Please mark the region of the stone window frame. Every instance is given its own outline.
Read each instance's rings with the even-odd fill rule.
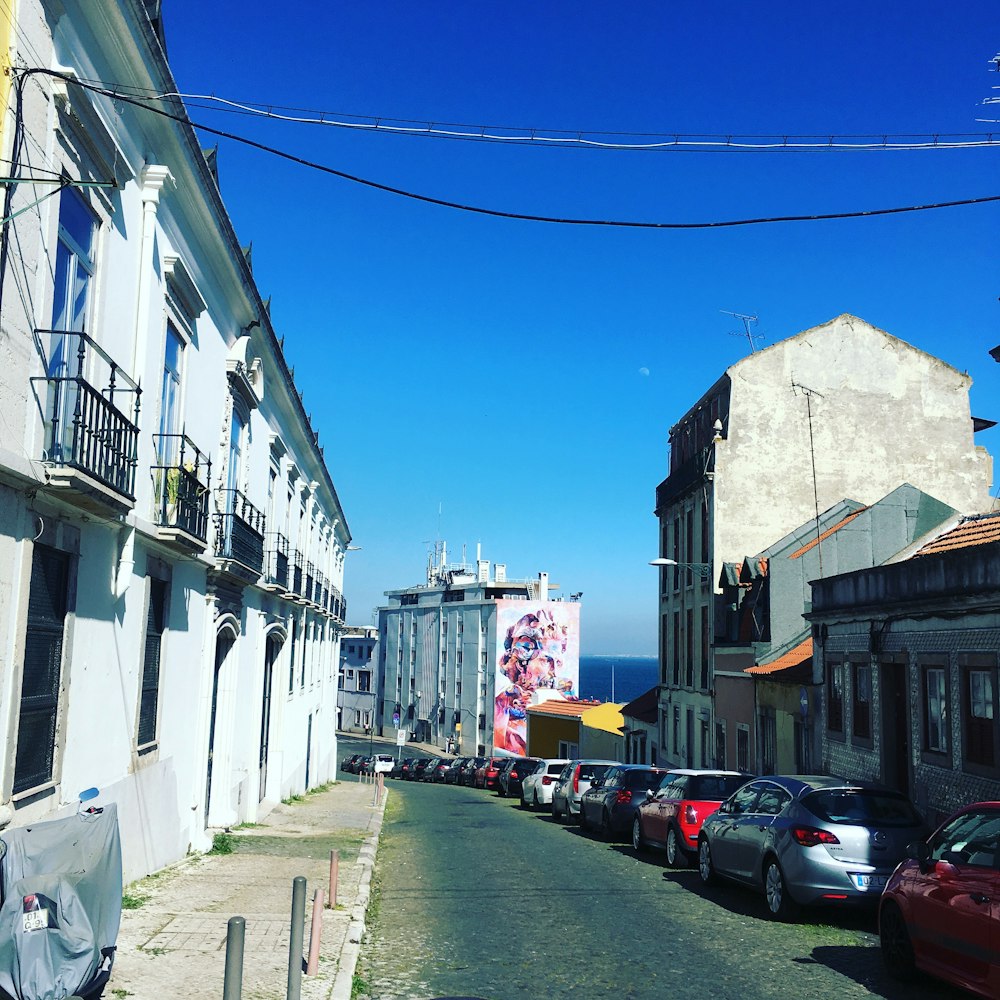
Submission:
[[[959,686],[959,703],[957,707],[961,732],[962,770],[966,773],[984,777],[996,778],[1000,773],[1000,682],[998,671],[998,658],[996,654],[959,653],[957,659]],[[993,764],[970,761],[968,745],[971,717],[969,675],[975,671],[985,671],[990,673],[992,689],[991,693],[993,756]]]
[[[918,702],[919,710],[920,755],[923,762],[939,767],[950,769],[952,765],[951,755],[953,742],[951,729],[952,709],[950,661],[946,653],[928,653],[917,657],[916,665],[919,688]],[[944,703],[940,729],[944,745],[940,748],[930,748],[929,703],[927,695],[927,680],[931,671],[942,671],[944,680],[943,691]]]

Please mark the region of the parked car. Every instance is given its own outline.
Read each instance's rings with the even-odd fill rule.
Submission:
[[[558,781],[553,790],[551,802],[551,813],[554,819],[566,821],[579,814],[581,796],[595,779],[601,777],[609,767],[615,766],[617,762],[608,760],[577,760],[569,761],[560,773]]]
[[[360,757],[352,766],[351,772],[360,775],[367,773],[367,769],[371,763],[373,757],[369,755],[365,755]]]
[[[501,796],[514,797],[520,798],[521,789],[524,778],[531,774],[540,762],[540,758],[530,757],[514,757],[499,775],[499,781],[500,787],[498,791]]]
[[[717,811],[705,819],[699,837],[698,861],[701,878],[708,885],[721,875],[764,892],[771,915],[782,920],[793,919],[800,905],[875,903],[910,841],[926,833],[921,817],[904,794],[869,784],[830,777],[768,776],[751,781],[722,803]]]
[[[1000,802],[985,802],[967,806],[946,820],[927,840],[908,844],[905,858],[892,875],[879,901],[879,932],[883,960],[889,973],[903,982],[914,978],[918,970],[945,980],[981,997],[1000,997],[1000,958],[996,946],[996,901],[1000,884],[997,864],[1000,847]]]
[[[433,763],[428,765],[424,773],[424,780],[432,782],[444,783],[445,779],[445,775],[452,763],[450,759],[446,758],[437,758]]]
[[[421,781],[423,778],[426,769],[432,761],[438,758],[422,757],[417,760],[412,770],[412,776],[411,780]]]
[[[478,769],[484,763],[485,758],[481,756],[477,756],[469,759],[462,769],[459,776],[459,784],[473,787]]]
[[[463,767],[469,758],[463,757],[459,757],[450,762],[450,764],[444,776],[445,783],[450,784],[457,784]]]
[[[392,769],[396,762],[394,757],[389,754],[375,754],[369,769],[369,773],[379,774],[380,773],[388,774]]]
[[[398,760],[388,775],[393,778],[405,778],[407,770],[412,766],[414,758],[402,758]]]
[[[521,794],[522,805],[529,808],[538,809],[544,806],[550,806],[552,797],[552,791],[560,773],[569,760],[563,759],[543,759],[532,773],[526,777],[522,783]]]
[[[355,753],[344,759],[341,763],[340,770],[348,773],[352,773],[355,764],[362,758],[362,754],[358,753]]]
[[[657,788],[666,773],[665,769],[644,765],[622,764],[608,768],[603,775],[595,779],[580,798],[579,823],[583,830],[595,829],[608,839],[631,832],[634,817],[640,803],[645,801],[652,789]]]
[[[475,787],[491,790],[496,788],[497,777],[499,770],[503,763],[507,758],[494,756],[483,758],[483,764],[477,769],[474,782]]]
[[[718,808],[720,804],[755,776],[740,772],[699,769],[674,769],[665,775],[653,797],[640,804],[632,823],[632,845],[638,851],[649,845],[664,848],[669,867],[676,868],[691,864],[697,859],[698,837],[704,819]]]

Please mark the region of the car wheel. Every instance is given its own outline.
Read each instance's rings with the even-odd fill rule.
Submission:
[[[540,807],[540,803],[538,797],[537,790],[533,795],[533,809],[537,811]]]
[[[668,830],[666,841],[666,858],[668,866],[672,868],[679,868],[684,867],[685,859],[682,853],[678,840],[676,828],[671,826]]]
[[[772,857],[766,864],[765,875],[765,892],[768,908],[771,916],[781,921],[790,921],[795,917],[798,908],[789,895],[784,877],[780,867],[776,859]]]
[[[638,815],[634,819],[632,827],[632,845],[634,850],[638,852],[643,852],[644,848],[640,821]]]
[[[912,980],[915,974],[915,960],[911,941],[902,912],[895,903],[886,901],[883,905],[879,918],[879,931],[882,960],[888,973],[895,979],[905,982]]]
[[[614,836],[610,816],[606,810],[602,815],[602,823],[600,832],[603,838],[608,841],[612,841]]]
[[[716,883],[718,878],[712,861],[710,846],[706,838],[702,838],[699,842],[698,859],[699,873],[704,885],[712,885]]]
[[[560,816],[556,804],[554,797],[551,804],[551,816],[554,821],[560,821]]]

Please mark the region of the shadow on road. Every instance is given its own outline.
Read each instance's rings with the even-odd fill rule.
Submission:
[[[794,960],[801,964],[820,964],[864,986],[872,995],[891,1000],[955,1000],[969,996],[965,993],[927,976],[921,976],[916,983],[903,984],[895,981],[884,971],[879,954],[870,948],[845,946],[820,946],[813,949],[810,958]]]

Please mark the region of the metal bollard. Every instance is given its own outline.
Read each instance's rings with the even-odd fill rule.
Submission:
[[[338,883],[339,873],[339,851],[334,849],[330,853],[330,865],[329,890],[327,903],[330,908],[336,908],[337,904]]]
[[[321,938],[324,902],[324,889],[315,889],[312,913],[309,951],[306,969],[306,975],[313,976],[317,975],[321,943]]]
[[[223,1000],[241,1000],[242,992],[242,980],[245,936],[245,919],[240,916],[235,916],[229,919],[227,929]]]
[[[303,957],[304,916],[306,893],[306,877],[297,875],[293,880],[287,987],[286,1000],[300,1000]]]

